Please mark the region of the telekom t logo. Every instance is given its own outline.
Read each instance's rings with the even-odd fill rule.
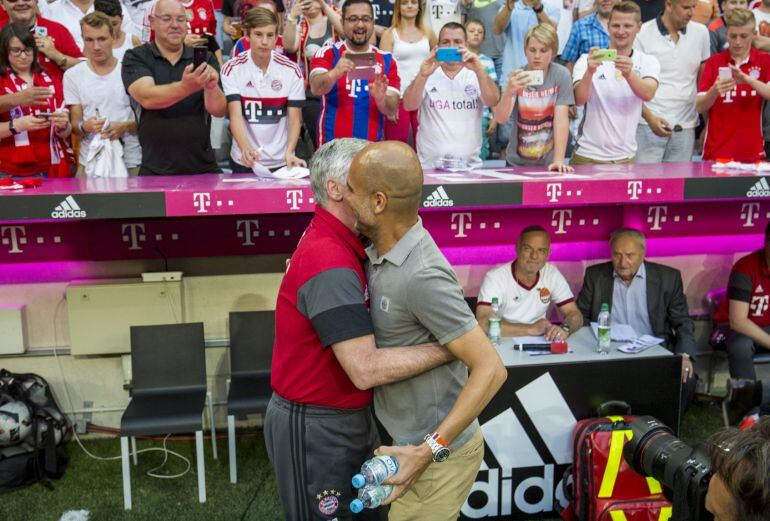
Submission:
[[[256,220],[240,220],[236,221],[237,237],[243,239],[242,246],[250,246],[255,244],[252,239],[259,236],[259,222]]]
[[[558,227],[554,233],[555,234],[566,234],[566,227],[572,224],[572,209],[558,209],[553,211],[552,216],[552,226]]]
[[[0,237],[2,237],[2,244],[7,246],[10,245],[9,254],[23,253],[23,250],[19,247],[27,243],[25,226],[14,225],[12,226],[4,226],[0,228]]]
[[[756,296],[752,296],[750,307],[752,316],[759,317],[767,310],[770,305],[770,295],[760,295]]]
[[[210,197],[210,193],[193,193],[193,203],[194,207],[198,208],[198,213],[208,213],[207,209],[211,204]]]
[[[548,183],[546,186],[546,195],[549,199],[549,202],[558,202],[558,198],[562,195],[562,183]]]
[[[300,210],[299,204],[303,204],[302,191],[300,190],[286,190],[286,201],[290,206],[289,210]]]
[[[657,231],[662,229],[661,224],[667,222],[667,206],[653,206],[648,209],[648,215],[647,222],[652,223],[651,230],[653,231]]]
[[[141,250],[142,248],[141,243],[146,240],[145,225],[141,223],[129,223],[127,224],[123,224],[121,228],[122,238],[123,242],[129,243],[129,250]]]
[[[451,215],[451,230],[456,232],[454,237],[459,238],[464,238],[468,236],[465,232],[471,228],[472,220],[472,214],[469,212],[453,212]]]
[[[759,203],[753,202],[748,203],[742,203],[740,217],[743,221],[743,227],[753,227],[755,223],[755,220],[759,218]]]
[[[639,195],[642,191],[642,181],[628,181],[627,193],[631,196],[630,199],[633,200],[639,200]]]

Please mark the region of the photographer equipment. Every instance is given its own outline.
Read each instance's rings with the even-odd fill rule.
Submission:
[[[584,521],[605,521],[623,519],[638,521],[657,521],[670,518],[671,505],[662,494],[662,488],[659,482],[651,478],[646,478],[633,471],[622,458],[623,448],[632,435],[629,425],[635,417],[614,415],[605,417],[591,418],[579,421],[573,431],[573,464],[565,471],[564,494],[570,503],[561,515],[565,519],[578,519]],[[605,414],[612,409],[630,413],[630,407],[624,402],[607,402],[598,407],[599,415]],[[567,485],[571,473],[572,488]]]
[[[636,472],[659,480],[671,491],[673,506],[672,519],[679,521],[697,521],[714,519],[705,508],[705,498],[712,473],[710,460],[706,449],[700,445],[693,449],[676,437],[671,429],[650,416],[643,416],[635,419],[629,424],[633,434],[631,439],[626,445],[623,452],[625,460]]]

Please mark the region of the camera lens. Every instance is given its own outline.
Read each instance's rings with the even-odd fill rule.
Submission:
[[[639,417],[629,424],[634,435],[624,448],[624,454],[626,459],[635,471],[643,475],[652,476],[669,488],[673,488],[675,474],[682,464],[686,462],[692,451],[690,447],[678,439],[670,428],[651,417]]]

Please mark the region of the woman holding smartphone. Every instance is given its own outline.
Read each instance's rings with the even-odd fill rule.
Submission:
[[[528,31],[525,37],[525,53],[528,62],[525,69],[514,70],[509,76],[499,103],[493,110],[495,120],[500,124],[511,123],[512,129],[506,153],[507,163],[514,165],[547,165],[549,170],[561,172],[573,172],[573,168],[564,163],[569,135],[569,106],[575,103],[570,72],[565,67],[552,61],[558,50],[558,37],[555,29],[549,24],[539,24]]]
[[[0,93],[14,95],[18,104],[6,112],[0,113],[0,177],[70,177],[72,173],[72,163],[66,139],[72,131],[68,112],[64,109],[62,84],[49,76],[38,63],[38,52],[33,35],[26,26],[16,23],[5,26],[0,32]],[[24,91],[38,87],[48,88],[52,95],[44,100],[27,99]]]
[[[304,76],[306,92],[306,100],[302,111],[304,127],[310,133],[314,146],[317,146],[317,124],[321,108],[320,97],[312,95],[308,82],[308,76],[312,57],[323,46],[338,41],[344,34],[340,10],[322,0],[296,0],[287,18],[283,34],[283,45],[286,53],[297,53],[297,61]]]
[[[423,13],[423,2],[419,0],[396,0],[393,15],[392,26],[383,33],[379,46],[381,50],[391,52],[397,61],[399,75],[401,79],[400,95],[403,99],[403,94],[416,76],[422,63],[428,56],[432,47],[436,45],[436,37],[431,28],[425,24]],[[400,101],[398,111],[395,116],[386,120],[384,131],[387,140],[396,140],[409,143],[410,130],[415,140],[418,127],[417,110],[407,112]]]

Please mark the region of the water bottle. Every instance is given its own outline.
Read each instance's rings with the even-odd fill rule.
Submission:
[[[491,315],[489,319],[488,332],[488,336],[492,344],[497,347],[500,345],[501,337],[501,319],[499,313],[499,301],[497,297],[493,297],[491,304]]]
[[[392,485],[380,485],[376,486],[367,486],[360,491],[359,498],[353,500],[350,505],[351,512],[355,514],[360,513],[364,508],[373,509],[379,507],[382,502],[391,494],[393,487]]]
[[[607,303],[603,303],[597,320],[598,337],[597,352],[601,354],[607,354],[610,352],[611,332],[610,315],[609,306]]]
[[[359,489],[366,486],[375,486],[380,484],[389,477],[396,474],[398,470],[398,464],[396,458],[386,455],[376,456],[364,462],[361,468],[361,472],[352,477],[352,484],[355,488]]]

